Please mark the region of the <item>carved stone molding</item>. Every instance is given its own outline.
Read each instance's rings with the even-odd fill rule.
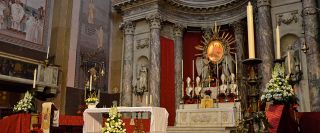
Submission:
[[[314,7],[306,7],[308,8],[304,8],[302,12],[302,15],[306,16],[311,15],[316,15],[319,11]]]
[[[235,34],[238,33],[242,33],[244,30],[244,22],[242,21],[237,21],[233,23],[232,22],[232,26],[234,30]]]
[[[160,14],[161,13],[153,13],[155,14],[151,14],[146,17],[146,21],[147,19],[150,25],[150,28],[153,29],[160,29],[161,27],[162,18]]]
[[[127,34],[134,34],[135,25],[134,24],[132,21],[124,21],[126,22],[122,22],[120,25],[120,29],[124,30],[124,33]]]
[[[207,28],[202,28],[203,34],[205,35],[203,35],[207,40],[211,40],[210,39],[212,36],[212,32],[211,27],[205,27]]]
[[[257,7],[266,6],[271,6],[271,0],[257,0]]]
[[[174,32],[174,36],[178,37],[182,37],[183,36],[183,32],[185,27],[181,25],[177,24],[175,25],[174,26],[174,30],[173,28]]]
[[[278,18],[277,22],[279,26],[283,23],[284,24],[289,25],[293,23],[297,23],[298,21],[298,16],[297,18],[298,12],[298,10],[294,10],[296,11],[288,12],[280,14],[277,16]]]
[[[136,48],[139,49],[149,48],[150,40],[149,38],[145,38],[137,40],[137,44]]]

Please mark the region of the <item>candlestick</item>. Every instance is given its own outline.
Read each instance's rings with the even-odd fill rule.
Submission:
[[[225,58],[225,71],[226,73],[225,74],[227,75],[228,68],[227,67],[227,55]]]
[[[50,46],[48,46],[47,51],[46,59],[48,59],[49,55]]]
[[[35,67],[34,73],[33,86],[34,89],[36,86],[36,81],[37,73],[37,69]]]
[[[100,98],[100,88],[98,91],[98,97],[97,95],[98,98],[98,102]]]
[[[90,92],[92,89],[92,75],[90,75],[89,88]]]
[[[182,99],[184,96],[184,80],[182,83]]]
[[[217,24],[215,20],[215,33],[218,33],[217,28]]]
[[[147,94],[146,97],[146,106],[148,106],[148,100],[149,102],[148,96]]]
[[[183,59],[181,62],[181,77],[183,81]]]
[[[288,74],[291,74],[291,55],[289,51],[287,52],[288,64]]]
[[[237,70],[238,72],[237,67],[238,67],[237,64],[237,54],[235,52],[235,58],[236,70],[236,75],[238,74]]]
[[[150,95],[150,106],[152,106],[152,95]]]
[[[194,82],[194,60],[192,60],[192,78]]]
[[[278,25],[277,24],[276,31],[276,59],[280,59],[281,58],[280,47],[280,30]]]
[[[255,53],[254,38],[254,32],[253,17],[253,9],[251,3],[252,2],[248,2],[247,11],[247,21],[248,33],[248,37],[249,53],[249,58],[255,58]]]

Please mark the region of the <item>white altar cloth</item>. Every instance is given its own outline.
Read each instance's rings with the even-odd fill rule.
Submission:
[[[168,119],[169,115],[165,108],[155,107],[117,107],[119,113],[120,112],[150,112],[151,114],[150,127],[150,133],[161,132],[161,133],[166,132],[167,127],[168,123]],[[94,108],[92,109],[86,109],[83,114],[84,123],[83,130],[84,133],[99,133],[101,132],[102,124],[102,113],[106,113],[109,112],[110,108]]]

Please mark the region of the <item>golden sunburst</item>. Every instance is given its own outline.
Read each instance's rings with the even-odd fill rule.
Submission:
[[[200,55],[208,59],[214,64],[220,63],[224,58],[225,54],[235,54],[235,48],[231,45],[235,43],[235,41],[234,36],[227,32],[222,32],[220,35],[220,29],[221,27],[216,25],[216,22],[214,26],[212,29],[212,36],[209,38],[202,36],[202,39],[204,40],[201,41],[202,45],[199,45],[195,46],[195,49],[203,52],[202,53],[202,54],[195,55],[198,56]]]

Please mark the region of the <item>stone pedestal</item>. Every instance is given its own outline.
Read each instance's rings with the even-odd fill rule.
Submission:
[[[318,12],[316,8],[316,0],[302,0],[303,4],[303,8],[302,15],[304,19],[303,21],[304,21],[305,42],[309,49],[306,53],[307,58],[308,74],[310,94],[311,104],[311,111],[317,112],[320,111],[320,47],[317,41],[318,41],[318,25],[317,18]]]
[[[151,106],[160,106],[160,57],[161,59],[160,50],[160,34],[161,22],[161,18],[160,14],[156,13],[157,14],[153,14],[147,17],[148,22],[149,20],[150,28],[151,40],[150,43],[150,68],[149,79],[150,95],[152,95],[152,101]]]
[[[256,48],[257,52],[255,53],[259,54],[256,56],[262,60],[262,62],[260,66],[260,72],[262,72],[258,75],[263,75],[262,78],[261,82],[260,89],[264,89],[266,84],[267,83],[268,83],[271,78],[272,71],[274,58],[274,49],[272,29],[271,12],[271,0],[259,0],[257,1],[258,17],[258,21],[256,35],[257,33],[257,43]]]
[[[130,107],[132,104],[132,87],[133,69],[133,52],[134,34],[134,28],[135,28],[133,23],[129,21],[123,23],[122,27],[124,31],[125,36],[124,37],[124,47],[123,66],[122,84],[121,99],[121,106],[125,106]]]

